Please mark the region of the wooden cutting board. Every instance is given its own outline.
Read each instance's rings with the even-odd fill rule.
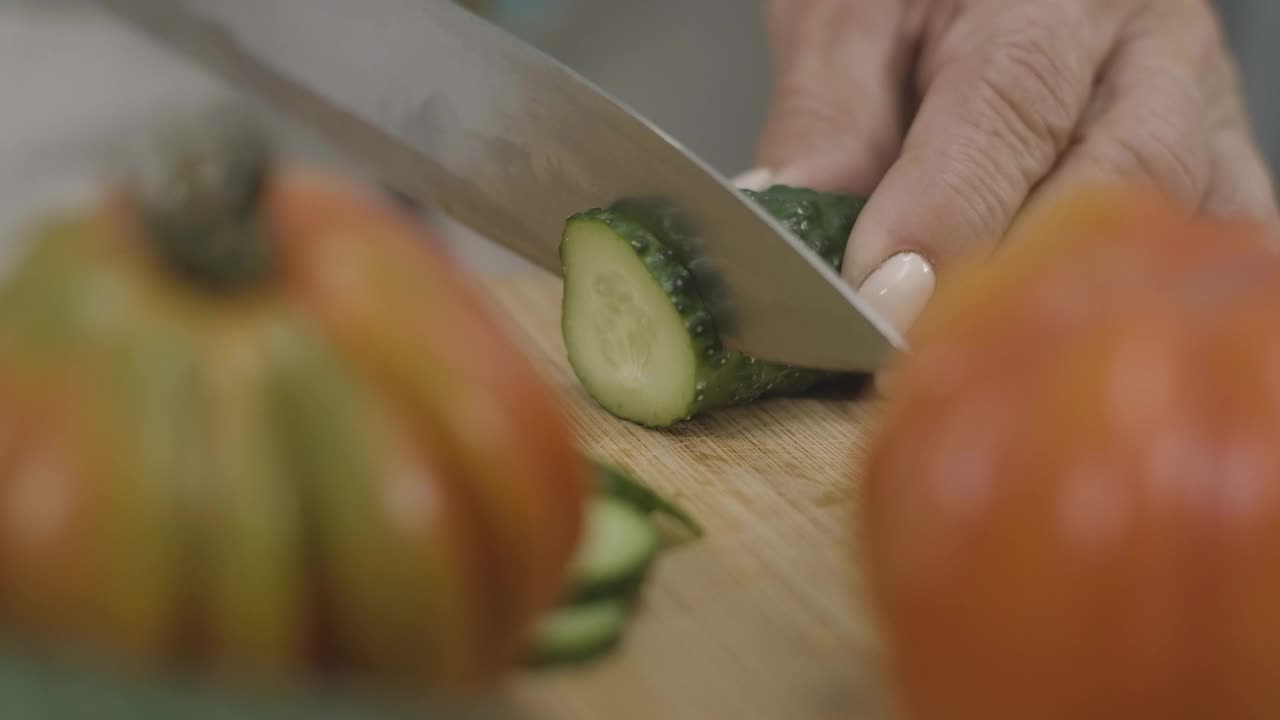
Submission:
[[[601,720],[751,719],[886,718],[877,664],[875,629],[862,596],[853,536],[853,509],[857,499],[856,462],[866,443],[874,409],[870,391],[839,397],[765,400],[746,408],[723,411],[667,431],[644,430],[606,415],[583,393],[567,364],[559,326],[560,281],[539,271],[492,277],[487,283],[514,336],[568,399],[575,430],[585,448],[626,466],[685,505],[705,525],[706,537],[670,550],[660,558],[621,646],[605,659],[584,667],[525,673],[515,678],[501,699],[505,717]]]

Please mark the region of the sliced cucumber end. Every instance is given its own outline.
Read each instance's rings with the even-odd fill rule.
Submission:
[[[687,511],[675,502],[668,499],[637,479],[628,471],[617,465],[599,460],[593,460],[599,492],[624,501],[642,512],[664,515],[673,520],[695,539],[703,536],[704,531],[700,523]]]
[[[597,496],[592,500],[588,510],[585,536],[571,568],[573,600],[578,602],[611,595],[624,596],[640,584],[661,547],[661,538],[650,518],[621,499],[609,496]]]
[[[660,252],[652,238],[628,237],[600,218],[578,218],[568,222],[562,244],[562,261],[565,269],[563,333],[571,365],[587,392],[609,413],[638,424],[653,427],[667,426],[687,417],[695,401],[697,365],[696,351],[684,318],[646,263],[645,252]]]
[[[587,661],[615,647],[621,639],[628,617],[628,609],[621,600],[610,598],[588,603],[561,607],[542,619],[534,629],[531,651],[527,659],[528,663],[535,666]]]

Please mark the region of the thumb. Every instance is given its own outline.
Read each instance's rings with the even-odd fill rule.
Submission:
[[[757,153],[758,168],[739,177],[741,185],[756,186],[778,183],[868,194],[898,153],[903,133],[907,71],[911,49],[903,0],[769,0],[766,4],[766,24],[775,67],[775,82]]]

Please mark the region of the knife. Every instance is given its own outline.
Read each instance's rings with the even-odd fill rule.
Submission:
[[[582,77],[491,22],[449,0],[97,0],[109,12],[311,131],[391,187],[448,215],[549,272],[560,274],[558,245],[564,222],[570,214],[632,196],[670,200],[695,233],[699,280],[716,289],[710,307],[724,345],[756,357],[810,368],[871,373],[905,344],[897,332],[812,251],[676,141]]]

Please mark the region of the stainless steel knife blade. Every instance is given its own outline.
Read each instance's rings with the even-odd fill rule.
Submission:
[[[700,278],[719,289],[710,304],[725,345],[762,358],[809,367],[846,371],[873,371],[904,344],[902,338],[811,251],[686,149],[636,113],[557,61],[450,0],[97,0],[108,10],[310,130],[391,186],[440,210],[551,272],[559,274],[558,244],[565,219],[572,213],[628,197],[662,198],[674,203],[696,233]]]

